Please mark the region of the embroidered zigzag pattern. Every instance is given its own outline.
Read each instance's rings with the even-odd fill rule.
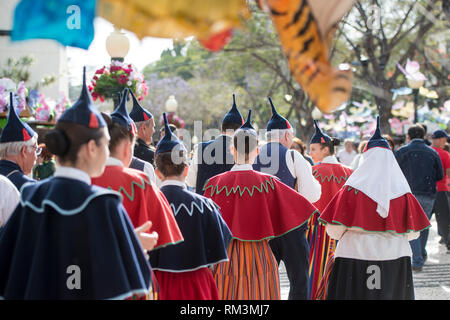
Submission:
[[[269,193],[269,189],[270,187],[273,191],[275,189],[274,184],[273,178],[269,178],[269,179],[262,182],[261,181],[260,189],[257,185],[251,186],[251,190],[247,187],[242,188],[242,187],[238,185],[239,186],[229,188],[228,186],[224,186],[220,188],[219,187],[218,185],[210,185],[205,188],[205,193],[207,189],[211,189],[211,197],[215,194],[217,195],[221,193],[221,192],[225,190],[226,196],[228,196],[232,193],[237,194],[235,193],[239,193],[240,196],[242,196],[246,190],[251,197],[252,197],[256,189],[260,194],[264,192]]]
[[[326,180],[328,180],[328,182],[332,182],[330,181],[333,180],[337,183],[340,184],[343,182],[341,181],[345,181],[349,178],[348,177],[347,175],[339,177],[339,178],[332,174],[330,176],[324,175],[323,176],[320,172],[319,174],[317,169],[313,173],[314,177],[316,178],[320,178],[320,179],[322,183]]]
[[[194,201],[192,201],[190,206],[190,210],[184,203],[182,203],[177,207],[179,208],[175,208],[175,206],[173,203],[169,203],[173,211],[175,216],[177,215],[182,208],[184,208],[187,213],[191,216],[193,215],[194,209],[195,208],[201,213],[203,214],[205,209],[206,208],[213,212],[214,208],[211,203],[210,204],[205,201],[200,201],[200,205],[199,205]]]
[[[152,186],[152,185],[149,179],[148,181],[141,177],[138,178],[142,181],[140,183],[137,181],[132,181],[131,186],[131,194],[128,193],[125,188],[121,186],[118,191],[120,193],[126,196],[130,201],[134,201],[135,195],[135,185],[143,190],[145,190],[146,185]],[[113,190],[111,187],[108,187],[108,189]]]
[[[359,190],[349,186],[347,186],[347,191],[351,191],[353,188],[355,195],[359,192]]]

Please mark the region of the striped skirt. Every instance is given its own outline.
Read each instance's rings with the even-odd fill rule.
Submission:
[[[326,233],[326,227],[318,221],[319,215],[313,215],[310,219],[308,226],[307,238],[310,244],[311,249],[310,252],[310,266],[309,273],[310,299],[313,300],[320,299],[320,296],[323,292],[319,294],[318,290],[326,269],[327,264],[333,259],[336,246],[336,241],[330,238]]]
[[[229,261],[219,263],[214,268],[213,275],[218,288],[220,299],[225,300],[280,300],[280,287],[279,280],[278,265],[268,243],[268,240],[258,241],[241,241],[236,239],[232,239],[227,249]]]

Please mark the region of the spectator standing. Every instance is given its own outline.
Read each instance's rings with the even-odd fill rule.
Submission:
[[[441,160],[444,172],[444,178],[436,183],[437,193],[433,212],[435,213],[438,226],[438,233],[441,237],[441,241],[447,246],[447,253],[450,253],[450,212],[449,189],[447,183],[447,179],[450,174],[450,155],[444,148],[447,142],[447,140],[450,136],[443,130],[436,130],[432,136],[432,148],[438,153]]]
[[[425,131],[421,125],[413,125],[408,129],[407,138],[408,144],[399,149],[395,154],[398,163],[410,186],[412,192],[421,205],[428,218],[430,219],[436,196],[436,182],[444,178],[441,161],[437,152],[426,145],[424,139]],[[429,231],[427,230],[421,231],[420,238],[410,241],[411,248],[413,253],[412,266],[413,271],[421,271],[424,263],[427,257],[426,247]]]
[[[344,149],[340,150],[337,154],[338,161],[347,166],[350,166],[353,160],[356,156],[357,154],[353,146],[353,142],[349,140],[345,140],[344,145]]]

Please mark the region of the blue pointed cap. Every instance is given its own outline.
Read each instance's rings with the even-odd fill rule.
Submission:
[[[64,122],[75,123],[83,125],[90,128],[101,128],[106,126],[106,123],[97,108],[94,104],[91,95],[88,90],[86,84],[86,67],[83,67],[83,79],[82,90],[80,95],[77,101],[68,109],[62,114],[58,121],[59,122]]]
[[[251,123],[251,115],[252,111],[250,108],[246,122],[238,129],[247,130],[252,130],[256,132],[256,130],[254,128]]]
[[[164,123],[164,136],[159,142],[157,146],[155,154],[156,153],[157,154],[165,152],[171,152],[174,148],[178,148],[180,149],[184,148],[184,146],[182,142],[178,138],[175,134],[173,134],[170,128],[166,113],[163,113]]]
[[[380,119],[378,115],[377,118],[377,126],[375,131],[371,138],[369,140],[364,150],[364,152],[369,150],[369,149],[377,147],[386,148],[390,150],[391,149],[388,141],[384,138],[382,136],[380,128]]]
[[[151,113],[142,107],[132,91],[130,91],[133,101],[133,107],[129,115],[133,121],[137,122],[141,122],[146,121],[152,118],[153,116]]]
[[[232,107],[229,112],[225,115],[222,121],[222,123],[235,123],[241,125],[243,125],[244,121],[242,116],[239,111],[237,107],[235,98],[235,94],[233,94],[233,103]]]
[[[268,97],[268,99],[271,105],[272,112],[272,116],[267,125],[267,131],[276,130],[280,130],[288,129],[292,128],[288,120],[280,115],[275,108],[275,107],[270,97]]]
[[[315,128],[315,132],[310,141],[310,144],[317,143],[326,143],[331,141],[332,140],[330,136],[327,135],[322,132],[318,125],[318,123],[315,119],[314,122]]]
[[[13,93],[10,93],[10,97],[9,112],[7,123],[1,133],[0,138],[0,143],[19,142],[24,142],[29,140],[36,134],[27,123],[24,123],[17,114],[14,107],[13,103],[14,103]]]
[[[112,121],[117,123],[127,128],[128,130],[134,134],[137,132],[135,124],[128,114],[126,107],[126,105],[129,89],[125,88],[122,93],[120,97],[120,101],[118,107],[111,114]]]

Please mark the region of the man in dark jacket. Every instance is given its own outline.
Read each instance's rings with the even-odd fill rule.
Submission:
[[[408,129],[407,139],[409,143],[398,150],[395,155],[400,167],[408,182],[412,192],[419,202],[430,220],[431,214],[436,196],[436,182],[443,178],[443,169],[440,158],[437,152],[426,145],[424,141],[425,131],[421,125],[413,125]],[[421,232],[420,238],[409,242],[413,253],[412,264],[413,271],[421,271],[427,256],[426,246],[429,230],[427,229]]]

